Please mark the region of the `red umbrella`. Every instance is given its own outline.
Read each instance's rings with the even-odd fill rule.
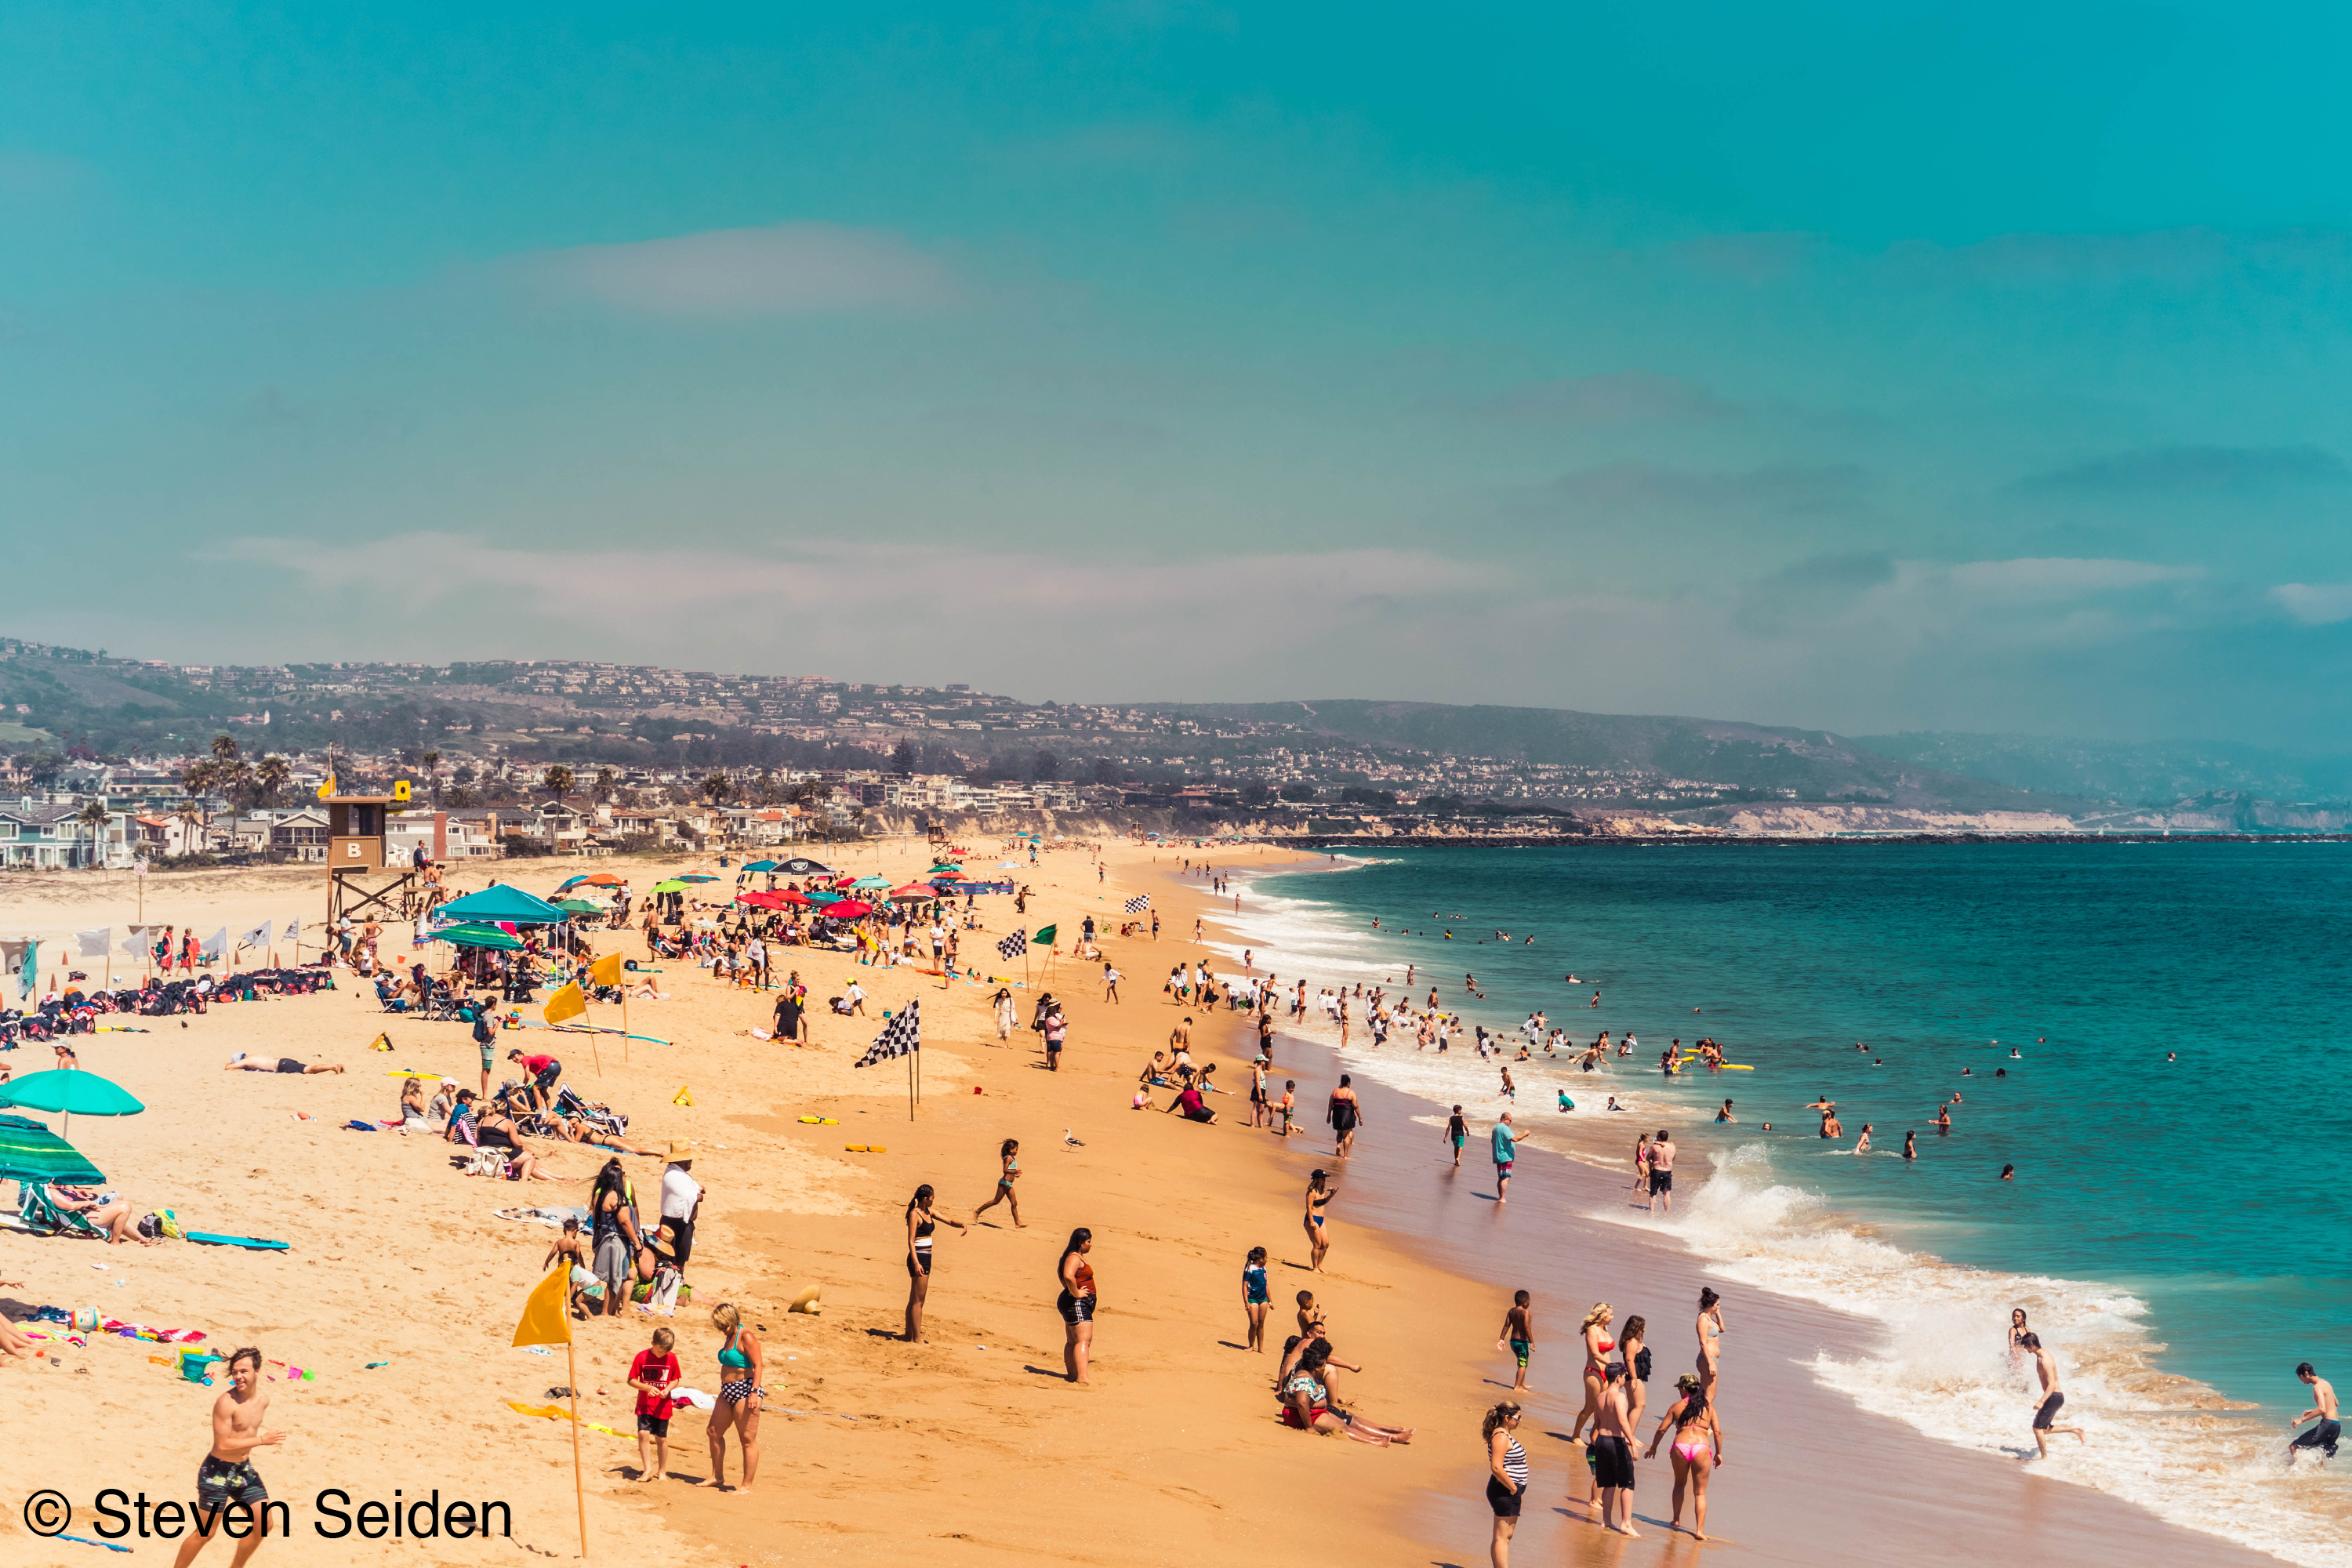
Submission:
[[[926,883],[911,883],[890,890],[889,897],[894,900],[917,900],[939,897],[939,889]]]
[[[824,907],[824,912],[828,917],[845,919],[860,917],[873,912],[873,907],[866,903],[851,900],[844,900]]]
[[[793,889],[784,889],[766,896],[772,898],[778,905],[792,905],[805,906],[813,904],[814,900],[804,894]]]
[[[737,895],[736,902],[743,905],[770,910],[781,908],[786,902],[785,896],[775,892],[756,891]]]
[[[965,874],[961,870],[950,868],[933,871],[929,874],[931,881],[935,883],[945,880],[965,879]]]

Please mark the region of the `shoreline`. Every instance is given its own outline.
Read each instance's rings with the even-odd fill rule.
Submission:
[[[1715,1248],[1704,1247],[1691,1230],[1652,1224],[1629,1215],[1622,1224],[1605,1215],[1612,1202],[1569,1201],[1559,1218],[1587,1233],[1596,1224],[1609,1236],[1659,1248],[1701,1272],[1727,1292],[1739,1287],[1769,1290],[1784,1302],[1830,1313],[1849,1327],[1834,1337],[1835,1350],[1811,1350],[1812,1386],[1844,1408],[1861,1410],[1877,1378],[1892,1364],[1881,1353],[1893,1344],[1894,1325],[1884,1300],[1866,1293],[1855,1296],[1856,1312],[1841,1312],[1820,1285],[1776,1279],[1771,1267],[1743,1266],[1744,1251],[1721,1249],[1749,1237],[1717,1234]],[[2097,1358],[2109,1381],[2106,1417],[2111,1434],[2127,1435],[2146,1420],[2185,1421],[2236,1452],[2267,1452],[2268,1428],[2228,1419],[2227,1413],[2251,1409],[2182,1374],[2166,1371],[2157,1360],[2162,1350],[2141,1327],[2121,1346],[2121,1354],[2137,1359],[2137,1372],[2116,1363],[2116,1347],[2089,1342],[2071,1352],[2070,1368],[2081,1374],[2093,1363],[2074,1364],[2084,1357]],[[1561,1155],[1560,1163],[1578,1168],[1569,1183],[1586,1195],[1605,1193],[1612,1177],[1621,1184],[1628,1149],[1605,1150],[1591,1140],[1601,1127],[1585,1115],[1554,1121],[1548,1101],[1558,1075],[1543,1076],[1551,1065],[1538,1058],[1536,1075],[1523,1072],[1517,1121],[1533,1136],[1522,1137],[1522,1148]],[[1948,1261],[1937,1255],[1871,1238],[1873,1227],[1865,1215],[1843,1214],[1833,1207],[1806,1217],[1818,1228],[1780,1241],[1829,1247],[1841,1230],[1852,1233],[1862,1247],[1900,1258],[1906,1268],[1929,1271],[1918,1283],[1932,1286],[1948,1277],[1950,1291],[1965,1296],[1964,1286],[2006,1283],[2018,1299],[2043,1301],[2046,1288],[2074,1288],[2078,1295],[2120,1297],[2121,1290],[2090,1282],[2013,1277]],[[1434,1126],[1443,1116],[1444,1102],[1427,1080],[1433,1059],[1416,1056],[1407,1036],[1401,1052],[1394,1036],[1387,1053],[1372,1049],[1362,1028],[1341,1058],[1335,1026],[1312,1012],[1297,1037],[1318,1043],[1341,1066],[1419,1110]],[[2189,1521],[2170,1519],[2147,1505],[2173,1495],[2159,1479],[2160,1468],[2140,1476],[2127,1468],[2067,1478],[2079,1492],[2132,1508],[2156,1528],[2216,1542],[2229,1539]],[[1985,1458],[1981,1435],[1937,1419],[1932,1404],[1913,1400],[1903,1405],[1897,1417],[1909,1436],[1957,1459]],[[2293,1513],[2266,1521],[2280,1553],[2300,1552],[2294,1561],[2336,1562],[2340,1557],[2323,1542],[2326,1528],[2320,1514]],[[1714,1169],[1706,1163],[1704,1143],[1686,1143],[1685,1167],[1701,1173],[1704,1182],[1676,1194],[1690,1217],[1691,1199],[1730,1174],[1724,1160],[1749,1152],[1738,1144],[1718,1152]],[[1367,951],[1350,967],[1374,972],[1390,968],[1401,973],[1408,957],[1379,954],[1377,939],[1366,935]],[[1461,1099],[1483,1108],[1470,1114],[1490,1124],[1494,1113],[1492,1087],[1450,1086]],[[1695,1108],[1678,1105],[1666,1110],[1653,1107],[1644,1113],[1651,1120],[1685,1126],[1698,1115]],[[1382,1059],[1420,1062],[1405,1084],[1391,1081]],[[1229,945],[1237,950],[1247,943],[1246,927],[1228,910]],[[1579,1098],[1598,1100],[1603,1079],[1570,1085]],[[1629,1148],[1636,1127],[1651,1125],[1642,1115],[1623,1117],[1622,1138]],[[1448,1268],[1471,1267],[1451,1249],[1441,1249],[1436,1259]],[[2207,1504],[2236,1500],[2226,1484],[2208,1490]],[[1418,1215],[1407,1230],[1414,1236],[1435,1235],[1433,1223]],[[1311,895],[1293,892],[1274,896],[1334,910]],[[1736,1185],[1728,1190],[1744,1201],[1789,1192],[1776,1185],[1771,1194],[1744,1194]],[[1272,961],[1298,964],[1297,954],[1284,954],[1277,941]],[[1874,1281],[1882,1293],[1900,1281]],[[1308,944],[1321,946],[1328,933],[1318,933]],[[2174,1461],[2151,1456],[2150,1464],[2161,1467]],[[1328,873],[1349,868],[1344,863],[1324,868]],[[1971,1317],[1957,1330],[1967,1334]],[[2234,1509],[2216,1517],[2236,1517]]]

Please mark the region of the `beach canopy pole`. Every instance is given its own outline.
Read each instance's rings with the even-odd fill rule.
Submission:
[[[575,1500],[583,1561],[589,1557],[584,1515],[584,1479],[579,1437],[577,1360],[567,1314],[567,1296],[571,1264],[565,1260],[560,1262],[530,1290],[511,1344],[517,1347],[562,1343],[566,1350],[575,1479]]]

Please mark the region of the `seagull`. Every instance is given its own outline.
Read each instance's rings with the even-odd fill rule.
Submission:
[[[1084,1142],[1075,1137],[1070,1129],[1066,1128],[1063,1136],[1063,1141],[1066,1146],[1071,1148],[1084,1147]]]

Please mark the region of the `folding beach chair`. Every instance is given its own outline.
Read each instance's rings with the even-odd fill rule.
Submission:
[[[49,1193],[45,1183],[20,1183],[19,1214],[27,1227],[42,1234],[86,1237],[105,1239],[107,1234],[80,1213],[59,1206]]]

